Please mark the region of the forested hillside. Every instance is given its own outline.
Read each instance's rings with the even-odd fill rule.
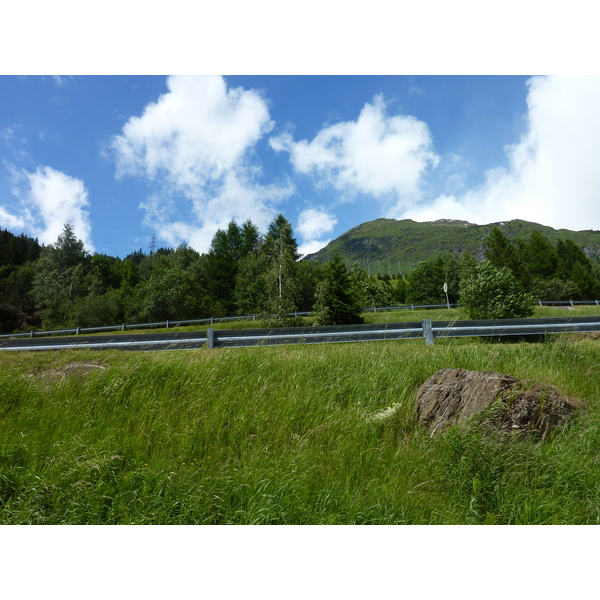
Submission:
[[[482,252],[446,251],[412,265],[410,272],[402,276],[379,273],[377,277],[368,274],[364,267],[334,252],[329,261],[301,260],[291,224],[280,214],[263,234],[250,220],[240,226],[232,221],[227,228],[216,233],[207,253],[201,254],[186,245],[144,253],[141,249],[121,259],[98,253],[88,254],[68,222],[55,244],[44,247],[28,236],[0,231],[0,328],[3,333],[36,329],[85,327],[237,315],[257,315],[268,326],[300,324],[301,320],[289,315],[297,311],[317,311],[313,321],[318,324],[360,323],[361,308],[406,304],[437,304],[460,301],[465,290],[481,289],[481,285],[497,286],[508,277],[523,306],[536,300],[595,299],[600,297],[600,265],[569,237],[551,240],[535,229],[525,238],[508,238],[505,228],[492,228],[481,244]],[[486,270],[487,284],[476,279],[485,275],[476,266],[482,258],[492,266]],[[452,227],[458,232],[463,230],[455,223]],[[447,282],[448,296],[442,290]],[[457,248],[462,237],[457,233]]]

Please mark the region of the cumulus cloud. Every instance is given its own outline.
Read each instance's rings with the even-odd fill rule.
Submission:
[[[365,104],[356,121],[336,123],[322,128],[312,141],[302,140],[296,143],[288,132],[270,139],[273,150],[289,152],[291,161],[298,172],[313,175],[319,183],[333,186],[349,198],[361,192],[389,204],[404,207],[419,199],[422,192],[423,176],[427,168],[435,166],[439,160],[432,148],[432,140],[427,124],[411,116],[399,115],[387,116],[383,95],[376,95],[372,102]]]
[[[14,215],[10,213],[0,206],[0,227],[8,229],[23,229],[25,226],[25,222],[23,218]]]
[[[303,211],[299,214],[297,230],[303,238],[308,240],[320,238],[323,234],[332,231],[337,222],[337,218],[333,215],[321,209],[315,209],[311,208]]]
[[[15,213],[0,207],[0,226],[26,229],[42,243],[48,245],[56,242],[63,229],[65,222],[70,220],[73,225],[75,234],[83,241],[88,251],[95,251],[91,239],[91,227],[87,207],[89,206],[88,193],[82,181],[46,166],[41,166],[33,174],[25,170],[10,169],[13,183],[13,193],[20,199],[20,204]]]
[[[402,212],[402,217],[421,221],[445,218],[462,219],[478,223],[487,223],[519,218],[537,222],[557,228],[567,228],[577,230],[593,228],[600,229],[600,214],[598,210],[598,191],[600,187],[600,172],[596,160],[600,153],[600,78],[587,76],[532,77],[528,82],[527,107],[527,130],[518,143],[505,148],[509,162],[508,168],[498,168],[487,172],[483,186],[462,193],[441,195],[431,203]]]
[[[229,89],[223,77],[192,77],[174,76],[167,79],[168,92],[146,107],[141,116],[131,118],[112,142],[118,178],[126,175],[141,177],[156,187],[154,194],[140,205],[146,211],[145,224],[154,228],[161,237],[171,244],[186,242],[199,250],[206,250],[217,228],[226,226],[232,218],[242,222],[250,218],[263,229],[276,214],[274,204],[292,192],[291,184],[259,186],[260,169],[252,160],[251,152],[255,145],[273,127],[266,100],[256,90]]]
[[[330,242],[330,239],[323,240],[321,239],[324,234],[331,232],[337,223],[337,218],[332,214],[321,208],[310,208],[302,211],[298,216],[297,231],[303,238],[303,243],[299,245],[299,252],[304,255],[315,253]]]
[[[303,256],[307,256],[313,254],[317,252],[326,246],[332,239],[327,239],[325,240],[314,240],[302,243],[298,247],[298,252]]]

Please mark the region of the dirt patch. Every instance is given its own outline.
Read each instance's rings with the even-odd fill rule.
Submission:
[[[71,378],[83,378],[88,376],[89,374],[98,370],[105,370],[108,368],[97,363],[73,362],[44,371],[26,376],[27,378],[35,380],[43,385],[48,386],[65,381]]]
[[[420,387],[417,396],[417,419],[428,428],[432,436],[449,426],[464,423],[478,417],[480,425],[483,429],[499,431],[511,434],[532,434],[541,439],[545,438],[555,429],[567,421],[579,407],[579,402],[561,394],[553,386],[540,385],[532,387],[513,377],[504,374],[492,372],[470,371],[462,369],[443,369],[435,374]]]

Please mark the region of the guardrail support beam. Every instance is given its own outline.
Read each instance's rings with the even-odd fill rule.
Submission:
[[[432,323],[431,319],[423,319],[422,321],[423,331],[423,335],[426,341],[426,345],[433,345],[434,343],[433,332],[432,327]]]
[[[207,349],[213,349],[214,347],[214,328],[208,328],[207,331]]]

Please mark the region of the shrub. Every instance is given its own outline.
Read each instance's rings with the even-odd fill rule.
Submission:
[[[460,288],[460,302],[465,307],[470,318],[475,319],[499,319],[522,318],[530,317],[533,313],[534,297],[530,294],[526,293],[523,287],[507,267],[497,268],[488,260],[478,265],[474,275]]]

